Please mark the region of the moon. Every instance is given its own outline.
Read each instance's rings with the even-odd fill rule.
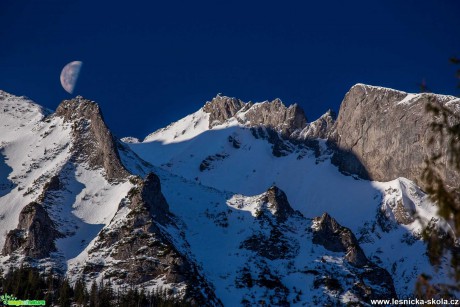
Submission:
[[[73,61],[64,66],[64,67],[61,72],[60,79],[61,84],[64,89],[70,94],[72,94],[75,88],[83,62],[79,61]]]

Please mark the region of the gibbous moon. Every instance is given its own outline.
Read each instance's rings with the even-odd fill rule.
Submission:
[[[62,69],[62,71],[60,77],[61,84],[64,89],[69,93],[72,94],[75,88],[83,62],[79,61],[74,61],[69,63]]]

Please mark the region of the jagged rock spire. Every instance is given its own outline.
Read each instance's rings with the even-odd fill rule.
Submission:
[[[272,211],[279,221],[285,221],[294,211],[290,205],[287,198],[286,194],[280,189],[276,186],[271,186],[267,191],[264,196],[263,201],[268,204],[268,208]]]
[[[72,122],[73,145],[72,149],[75,159],[80,162],[87,162],[89,167],[94,168],[100,168],[104,169],[106,177],[109,181],[115,181],[125,179],[130,175],[123,165],[120,160],[116,145],[117,141],[112,134],[105,123],[99,106],[94,102],[79,96],[70,100],[64,100],[57,108],[55,115],[63,118],[65,122]]]
[[[222,96],[218,94],[217,96],[213,98],[210,102],[207,102],[203,108],[204,112],[210,113],[209,124],[209,128],[221,124],[227,120],[231,118],[242,108],[246,105],[244,102],[236,98],[226,97],[228,96]]]
[[[244,115],[244,123],[245,123],[252,127],[261,125],[272,129],[281,133],[282,136],[287,137],[291,136],[292,133],[297,130],[301,130],[306,127],[307,119],[303,110],[299,105],[295,104],[286,107],[279,98],[272,101],[258,104],[251,107]]]
[[[328,213],[324,213],[322,216],[314,219],[313,230],[313,243],[322,245],[328,250],[336,252],[346,252],[345,259],[355,266],[361,267],[368,264],[368,260],[361,248],[356,238],[350,229],[342,226],[333,218]]]
[[[285,137],[289,137],[294,131],[301,130],[306,127],[307,120],[303,110],[299,105],[295,104],[286,107],[281,100],[277,98],[270,102],[256,103],[258,104],[246,103],[236,98],[230,98],[230,97],[218,95],[210,101],[206,103],[202,110],[210,114],[209,123],[209,129],[226,121],[234,117],[241,123],[249,127],[264,126],[279,132]],[[244,111],[244,116],[238,116],[236,115]]]
[[[158,176],[153,173],[149,173],[144,180],[140,180],[137,185],[131,192],[131,199],[130,208],[137,211],[140,207],[150,213],[150,215],[154,217],[155,221],[165,224],[170,220],[168,216],[170,213],[169,206],[166,200],[161,191],[161,185]]]
[[[8,232],[2,252],[4,255],[8,255],[19,249],[23,250],[23,255],[35,258],[44,258],[49,256],[51,252],[56,251],[55,240],[59,235],[52,220],[51,220],[43,206],[35,202],[32,202],[23,208],[19,216],[19,222],[17,228]]]

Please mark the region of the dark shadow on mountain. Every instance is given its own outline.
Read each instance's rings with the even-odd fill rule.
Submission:
[[[313,138],[301,139],[282,135],[272,128],[264,126],[246,127],[244,130],[249,131],[255,139],[266,140],[271,146],[271,154],[275,157],[279,158],[293,154],[297,154],[299,160],[303,158],[301,151],[311,151],[318,161],[324,161],[321,156],[327,157],[338,169],[344,175],[367,180],[372,180],[366,168],[359,158],[352,152],[348,150],[340,148],[334,140],[322,140]],[[214,142],[222,144],[226,144],[231,148],[239,149],[245,145],[238,140],[234,135],[238,133],[243,128],[234,126],[220,129],[207,130],[200,134],[188,140],[165,144],[159,141],[153,141],[142,143],[124,144],[129,146],[137,156],[151,164],[162,167],[167,170],[175,163],[181,163],[188,159],[185,153],[192,144],[196,148],[205,149],[209,144]],[[210,163],[226,159],[226,155],[216,151],[207,153],[196,167],[202,171],[206,170]],[[326,149],[321,143],[326,144]],[[222,151],[226,150],[222,146]],[[190,151],[188,154],[193,155]]]
[[[127,144],[139,157],[152,164],[158,166],[163,166],[167,167],[166,163],[160,163],[157,157],[169,156],[170,157],[175,153],[184,151],[192,144],[198,144],[200,147],[205,148],[211,140],[219,141],[223,139],[228,139],[228,136],[240,129],[239,127],[229,127],[224,129],[208,130],[188,140],[165,144],[159,141],[152,141],[144,143],[139,143]],[[151,157],[150,161],[144,157],[149,156]]]
[[[362,179],[368,180],[372,180],[366,168],[358,157],[352,152],[341,148],[333,141],[326,142],[333,152],[333,156],[331,158],[331,163],[338,167],[338,170],[342,173],[346,175],[356,175]]]
[[[10,166],[5,163],[7,159],[2,152],[2,150],[0,150],[0,197],[2,197],[6,195],[12,191],[16,186],[17,185],[10,180],[9,181],[8,177],[11,173],[13,170]]]
[[[253,127],[246,130],[256,139],[266,140],[270,144],[272,149],[270,154],[281,159],[289,155],[295,155],[299,161],[304,158],[302,150],[308,151],[307,156],[314,157],[317,165],[329,160],[338,170],[336,178],[345,178],[340,173],[349,176],[350,180],[340,180],[329,182],[327,178],[314,179],[316,185],[300,187],[306,190],[320,189],[325,190],[323,194],[337,194],[335,185],[345,181],[350,186],[348,190],[342,187],[343,197],[340,195],[334,196],[335,211],[327,208],[315,208],[314,197],[305,202],[301,199],[293,200],[294,208],[298,210],[304,207],[303,213],[315,212],[307,215],[309,219],[327,212],[339,221],[341,225],[352,229],[370,260],[385,268],[389,272],[393,274],[390,260],[400,260],[395,255],[391,255],[385,260],[386,255],[381,255],[372,248],[372,243],[367,240],[392,231],[398,231],[397,237],[411,245],[418,241],[406,228],[400,227],[392,220],[386,217],[381,208],[384,193],[373,186],[370,176],[366,168],[357,156],[351,151],[342,149],[332,140],[291,138],[282,136],[272,129],[265,127]],[[189,160],[189,155],[205,152],[200,148],[207,148],[209,142],[218,142],[214,149],[221,148],[220,144],[226,144],[228,151],[244,149],[244,142],[235,142],[234,134],[239,132],[240,127],[229,127],[224,129],[214,130],[208,130],[191,139],[175,143],[165,144],[158,141],[153,141],[149,143],[129,144],[131,148],[135,150],[141,158],[154,157],[149,162],[170,171],[175,168],[170,166],[175,163],[182,163],[189,164],[194,163],[188,166],[200,170],[200,158],[211,157],[209,171],[213,166],[214,162],[216,167],[227,158],[218,151],[209,155],[208,150],[197,159]],[[364,226],[355,221],[356,216],[362,208],[373,212],[367,215],[369,221]],[[159,152],[158,157],[169,157],[160,163],[156,163],[156,156]],[[200,183],[197,178],[186,178],[193,182]],[[233,193],[249,194],[234,189]],[[285,190],[291,200],[292,197],[284,187],[279,187]],[[252,195],[261,193],[264,191],[256,190]],[[421,242],[419,252],[424,253]],[[354,185],[354,180],[359,181],[358,185]],[[250,155],[250,160],[258,158]],[[192,144],[195,151],[189,149]],[[208,171],[204,166],[203,173]],[[359,202],[365,198],[365,203]],[[400,243],[398,238],[396,243]],[[392,275],[396,277],[400,275]]]

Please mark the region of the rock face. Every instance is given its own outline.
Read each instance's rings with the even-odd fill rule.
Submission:
[[[220,305],[213,292],[199,272],[194,263],[178,250],[167,234],[159,226],[173,225],[173,216],[169,211],[169,207],[162,193],[159,179],[155,174],[151,173],[143,180],[137,177],[130,178],[136,184],[120,204],[119,211],[111,224],[100,232],[94,246],[89,252],[89,259],[85,265],[81,274],[89,278],[99,275],[115,284],[146,285],[150,283],[155,284],[155,280],[159,280],[166,285],[173,285],[176,289],[185,288],[181,295],[186,303],[205,306],[210,305],[216,306]],[[98,261],[101,257],[114,260],[101,265]]]
[[[423,186],[421,179],[425,159],[433,153],[442,154],[439,163],[442,170],[441,174],[442,178],[448,185],[455,186],[460,182],[460,174],[447,166],[448,150],[446,143],[442,143],[431,130],[430,125],[434,118],[432,114],[426,111],[425,107],[428,102],[452,107],[455,97],[438,95],[426,93],[414,95],[390,89],[358,84],[351,88],[342,102],[331,140],[342,151],[335,155],[332,160],[342,171],[357,174],[362,177],[380,181],[389,181],[399,177],[406,177]],[[434,144],[427,144],[434,135],[436,140]],[[455,113],[460,114],[458,99]]]
[[[169,221],[169,214],[170,216],[169,206],[166,200],[161,191],[161,185],[158,176],[153,173],[149,173],[143,181],[136,189],[131,191],[131,202],[129,206],[133,211],[139,208],[145,209],[156,221],[164,225]]]
[[[268,141],[272,146],[272,154],[276,157],[286,156],[294,150],[291,143],[283,139],[279,134],[279,133],[271,128],[260,126],[256,127],[252,127],[251,130],[252,135],[257,139],[264,139]]]
[[[287,107],[278,99],[272,100],[274,101],[257,104],[253,106],[245,113],[244,117],[245,123],[252,127],[255,126],[264,126],[272,129],[278,132],[280,132],[283,137],[290,137],[293,132],[305,128],[307,120],[302,108],[296,104]]]
[[[209,121],[209,129],[224,122],[229,119],[235,118],[241,123],[249,127],[257,127],[261,126],[279,133],[284,137],[290,137],[293,132],[304,129],[308,123],[302,108],[296,104],[286,107],[279,98],[270,102],[266,102],[254,104],[250,103],[245,103],[238,99],[218,95],[209,102],[207,102],[203,108],[204,111],[210,114]]]
[[[306,127],[300,132],[299,137],[301,139],[307,140],[308,139],[316,139],[318,138],[323,139],[327,139],[330,135],[332,131],[336,119],[336,115],[334,111],[329,110],[314,122],[308,123]]]
[[[49,256],[51,252],[56,251],[54,240],[59,237],[59,235],[54,226],[54,224],[43,207],[39,203],[33,202],[24,207],[19,216],[19,222],[17,228],[8,232],[2,252],[4,255],[8,255],[20,249],[22,250],[23,255],[35,258],[44,258]]]
[[[286,220],[289,216],[293,214],[294,212],[288,201],[286,194],[280,189],[276,186],[271,186],[265,194],[263,200],[267,205],[268,209],[272,211],[278,220],[282,222]]]
[[[346,252],[345,259],[353,265],[358,267],[362,267],[370,263],[358,243],[358,242],[351,230],[338,224],[336,220],[332,218],[329,214],[325,213],[320,217],[314,219],[313,232],[313,243],[323,245],[328,250],[335,252]]]
[[[359,281],[355,282],[351,292],[362,300],[369,303],[371,299],[384,299],[390,297],[397,297],[392,277],[387,271],[368,260],[351,230],[338,224],[329,214],[325,213],[320,217],[313,219],[313,243],[321,245],[328,250],[335,252],[341,252],[345,253],[345,258],[351,265],[349,271],[359,277]],[[316,279],[314,283],[335,291],[340,291],[340,285],[335,277],[331,276],[325,276]]]
[[[262,257],[272,260],[293,258],[297,255],[299,247],[298,243],[286,237],[283,232],[280,226],[296,213],[295,218],[304,218],[301,214],[293,210],[288,201],[286,194],[276,186],[271,186],[262,196],[259,200],[259,206],[257,215],[257,219],[262,228],[266,227],[266,231],[254,234],[248,238],[241,244],[240,248],[244,248],[255,252]]]
[[[73,145],[72,149],[74,154],[74,158],[79,162],[86,162],[90,168],[103,168],[105,172],[106,178],[110,181],[115,181],[127,178],[129,174],[121,162],[117,149],[116,143],[118,142],[113,136],[105,123],[99,106],[95,103],[80,96],[70,100],[64,100],[57,108],[55,115],[63,118],[65,122],[72,123]]]
[[[206,113],[210,113],[209,122],[209,128],[221,124],[227,120],[231,118],[242,108],[247,104],[238,99],[218,95],[210,101],[206,103],[203,109]]]
[[[245,103],[238,99],[219,95],[203,106],[203,111],[209,113],[209,128],[211,128],[233,118],[243,125],[250,128],[254,137],[268,140],[272,145],[272,154],[277,157],[285,156],[292,152],[293,148],[289,141],[298,143],[301,133],[308,130],[307,121],[305,114],[302,108],[296,104],[286,107],[280,99],[254,104],[250,103]],[[310,133],[304,132],[313,137],[317,135],[325,135],[332,123],[332,113],[314,123],[315,129],[312,128]],[[233,142],[234,148],[239,148],[240,144]],[[208,167],[204,164],[203,167]]]

